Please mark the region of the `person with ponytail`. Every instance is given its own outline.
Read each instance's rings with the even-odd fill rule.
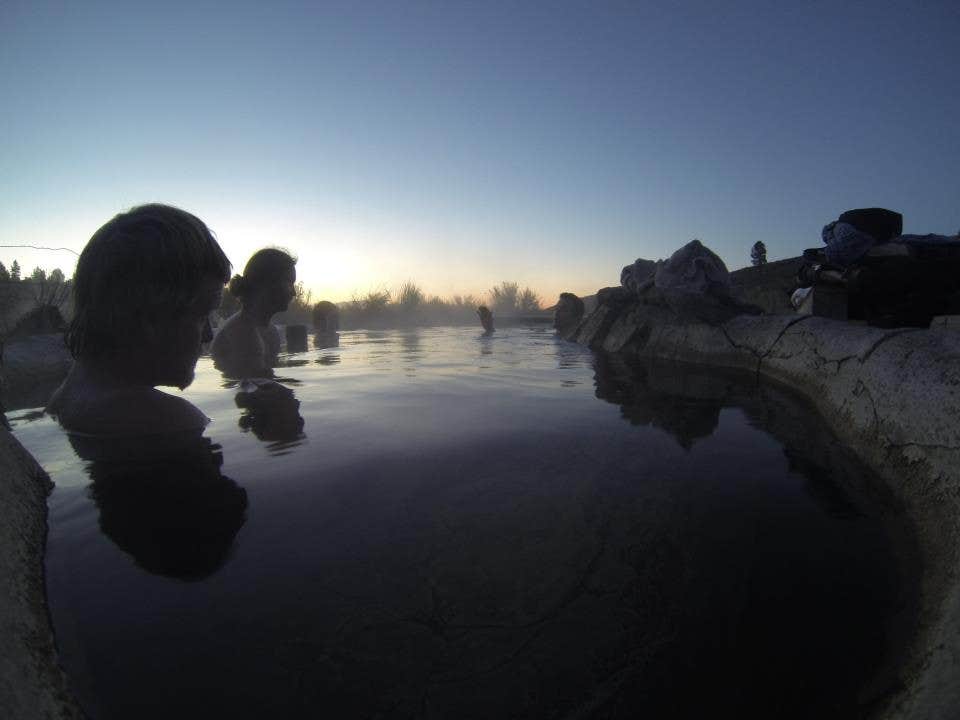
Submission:
[[[259,377],[271,377],[281,342],[279,332],[270,322],[274,314],[286,310],[295,295],[296,259],[286,252],[275,248],[265,248],[256,252],[247,263],[242,275],[236,275],[230,280],[228,291],[239,301],[241,309],[225,321],[213,341],[211,351],[216,367],[227,376],[240,378]]]

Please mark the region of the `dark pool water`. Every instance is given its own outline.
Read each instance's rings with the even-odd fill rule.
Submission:
[[[46,584],[62,659],[91,718],[249,717],[414,718],[859,717],[875,707],[896,684],[895,663],[913,627],[916,564],[908,526],[877,484],[803,405],[776,388],[701,369],[634,366],[558,340],[546,328],[508,329],[488,338],[465,328],[342,333],[339,346],[290,356],[279,372],[295,397],[251,408],[203,357],[193,386],[183,394],[213,418],[203,441],[174,444],[175,451],[69,442],[47,418],[18,412],[14,432],[52,475]]]

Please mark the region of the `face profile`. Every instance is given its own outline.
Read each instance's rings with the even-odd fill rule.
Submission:
[[[158,372],[167,376],[158,384],[173,386],[182,389],[190,385],[193,379],[195,366],[203,345],[214,339],[210,321],[210,314],[218,307],[222,297],[222,284],[218,281],[204,280],[198,299],[183,315],[171,318],[161,325],[161,332],[168,339],[160,344],[162,349],[158,356]]]

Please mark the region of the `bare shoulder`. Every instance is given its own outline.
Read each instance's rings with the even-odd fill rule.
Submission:
[[[78,387],[64,385],[57,391],[47,408],[47,412],[54,416],[67,431],[87,434],[116,436],[145,435],[172,432],[202,430],[209,422],[208,418],[196,407],[187,401],[156,389],[139,387],[107,389]]]
[[[204,428],[209,422],[209,418],[193,404],[184,399],[153,388],[138,391],[138,398],[130,398],[131,402],[135,401],[142,403],[140,410],[143,422],[153,426],[155,431],[165,432],[171,430],[195,430]]]

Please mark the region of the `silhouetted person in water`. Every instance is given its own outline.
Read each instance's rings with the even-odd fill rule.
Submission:
[[[339,346],[339,338],[338,331],[340,326],[339,309],[335,304],[329,301],[320,301],[313,308],[313,321],[315,332],[314,345],[319,348],[334,347]]]
[[[329,301],[320,301],[313,307],[313,318],[314,328],[316,332],[321,334],[334,333],[338,331],[340,326],[339,313],[339,308],[333,303]]]
[[[485,306],[481,306],[476,310],[486,334],[492,334],[494,330],[493,315],[491,311]]]
[[[229,377],[271,377],[281,345],[279,331],[269,322],[274,314],[286,310],[295,294],[296,273],[295,268],[296,259],[284,251],[272,247],[257,251],[248,261],[243,274],[234,276],[229,285],[229,290],[240,302],[242,309],[226,320],[214,339],[211,351],[217,368]]]
[[[117,215],[94,234],[80,255],[73,284],[74,315],[65,337],[76,363],[46,408],[69,431],[101,435],[143,435],[185,430],[200,431],[209,419],[187,401],[157,390],[156,386],[186,387],[191,383],[202,344],[213,338],[208,315],[220,305],[223,286],[230,274],[230,263],[206,225],[194,215],[170,206],[148,204]]]

